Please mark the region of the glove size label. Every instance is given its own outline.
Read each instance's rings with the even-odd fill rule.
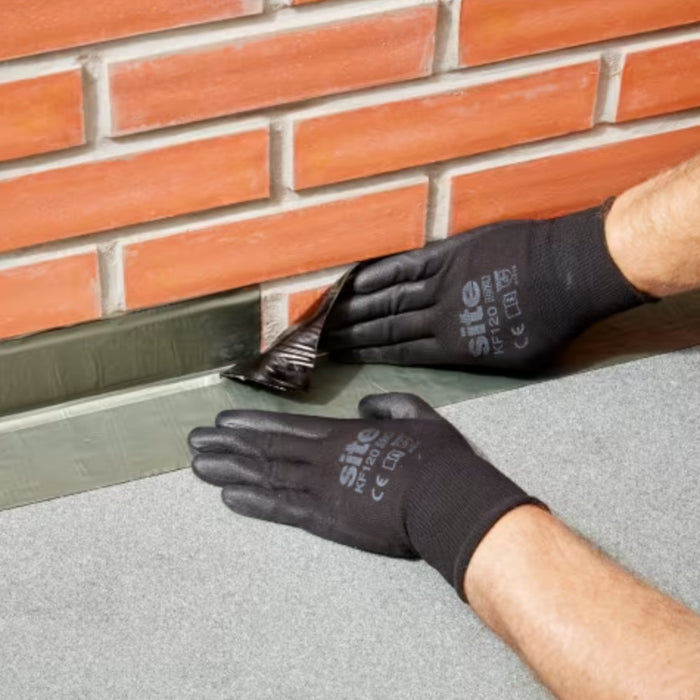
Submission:
[[[514,265],[509,268],[495,269],[492,274],[483,275],[479,280],[470,280],[462,287],[462,301],[465,307],[460,316],[460,335],[467,340],[468,351],[471,356],[477,358],[491,355],[496,356],[504,354],[508,341],[516,351],[524,350],[529,344],[526,325],[522,320],[523,313],[518,294],[518,267]]]
[[[375,503],[381,501],[391,480],[391,474],[401,467],[404,457],[417,449],[419,443],[403,433],[383,432],[375,428],[361,430],[354,441],[346,445],[338,458],[338,462],[341,467],[339,475],[339,483],[360,496],[367,494]]]

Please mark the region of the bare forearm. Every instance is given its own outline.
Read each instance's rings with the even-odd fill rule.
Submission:
[[[525,505],[504,516],[488,534],[475,553],[465,576],[465,592],[475,612],[531,666],[545,684],[560,698],[700,698],[700,618],[680,604],[639,581],[598,552],[544,510]]]
[[[611,255],[627,278],[638,290],[660,297],[700,288],[700,155],[693,158],[627,191],[617,198],[606,220],[606,238]]]

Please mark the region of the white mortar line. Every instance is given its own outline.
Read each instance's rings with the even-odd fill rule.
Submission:
[[[361,92],[321,98],[311,107],[300,109],[290,115],[294,122],[351,111],[362,108],[380,106],[391,103],[414,99],[428,98],[468,88],[536,75],[550,71],[600,61],[601,52],[588,49],[565,57],[546,55],[539,55],[511,62],[466,69],[439,74],[426,79],[376,88]]]
[[[625,58],[623,54],[611,51],[604,51],[601,65],[601,72],[596,104],[595,123],[614,123],[616,119],[620,96],[622,76]]]
[[[459,56],[460,21],[462,0],[440,0],[440,9],[438,15],[438,26],[436,34],[434,73],[443,73],[457,69],[460,65]]]
[[[85,139],[84,145],[93,146],[97,140],[98,136],[98,130],[97,119],[98,121],[97,92],[96,57],[90,56],[83,58],[82,65],[83,119]]]
[[[111,103],[108,81],[108,73],[107,66],[104,60],[100,57],[96,64],[95,74],[97,98],[97,135],[98,141],[103,142],[107,139],[112,132]]]
[[[299,199],[299,195],[294,191],[293,182],[293,138],[291,124],[286,118],[273,118],[270,125],[270,196],[269,201],[276,203]]]
[[[278,122],[280,133],[279,131],[280,147],[280,184],[284,195],[298,197],[295,191],[294,162],[294,127],[291,119],[285,117]]]
[[[263,293],[275,294],[278,293],[287,293],[292,294],[298,292],[307,291],[332,285],[350,269],[353,265],[342,265],[334,267],[285,278],[278,279],[265,282],[261,285]]]
[[[426,228],[426,242],[441,240],[446,238],[449,232],[449,220],[451,205],[451,180],[444,171],[431,177],[430,196],[430,215],[428,219],[428,224]]]
[[[445,173],[451,177],[540,159],[546,157],[582,151],[602,146],[613,145],[651,136],[664,134],[700,126],[700,109],[685,113],[668,115],[640,122],[631,122],[619,124],[608,124],[599,126],[593,131],[573,134],[546,141],[527,144],[469,157],[460,161],[449,162],[445,167]]]
[[[625,53],[631,53],[650,50],[668,46],[672,46],[694,40],[700,39],[700,22],[694,24],[671,28],[663,31],[650,33],[641,37],[635,37],[619,38],[609,42],[609,48],[613,50],[623,51]]]
[[[116,141],[109,139],[102,139],[99,148],[86,153],[72,154],[58,158],[49,154],[46,159],[29,165],[20,163],[9,163],[7,167],[0,168],[0,181],[16,178],[25,175],[51,170],[56,170],[86,163],[107,161],[127,156],[155,151],[172,146],[192,143],[222,136],[234,135],[269,127],[269,120],[258,117],[213,124],[193,124],[186,130],[179,130],[176,134],[172,132],[149,134],[147,140]],[[104,113],[109,111],[108,99],[103,96],[98,105],[100,112],[100,132],[109,127]]]
[[[243,211],[227,212],[223,214],[215,212],[209,214],[206,219],[201,219],[188,225],[178,224],[167,224],[155,231],[146,226],[142,231],[138,229],[122,240],[124,244],[129,244],[203,230],[213,227],[246,221],[336,202],[399,189],[425,183],[426,179],[423,175],[393,177],[379,183],[365,184],[352,183],[353,187],[321,192],[310,197],[289,199],[270,207],[269,201],[264,201]]]
[[[44,56],[37,57],[30,65],[12,63],[9,59],[0,62],[0,84],[46,76],[77,70],[81,69],[81,62],[78,55],[71,55],[58,58],[48,58]]]
[[[266,292],[261,290],[261,350],[268,349],[286,329],[289,325],[288,302],[288,295],[280,292]]]
[[[292,4],[292,0],[263,0],[263,11],[266,13],[272,13],[291,6]]]
[[[214,49],[218,46],[225,46],[240,40],[246,41],[301,29],[309,29],[403,11],[426,5],[434,5],[438,0],[382,0],[381,4],[375,0],[355,0],[351,2],[329,6],[324,3],[303,7],[286,7],[281,3],[277,11],[241,20],[233,26],[219,27],[193,27],[193,31],[185,36],[144,36],[116,46],[105,47],[101,53],[110,64],[137,59],[146,60],[203,49]]]
[[[106,317],[126,311],[123,256],[121,248],[114,242],[98,246],[100,277],[100,286],[102,309],[102,315]]]
[[[94,243],[90,244],[81,243],[71,245],[69,241],[69,244],[62,247],[60,251],[44,252],[9,251],[0,258],[0,271],[9,269],[13,269],[33,265],[88,253],[95,253],[97,249]]]

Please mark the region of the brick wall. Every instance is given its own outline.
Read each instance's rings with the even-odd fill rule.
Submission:
[[[483,223],[516,216],[551,216],[591,205],[700,149],[700,0],[382,0],[189,0],[185,2],[113,0],[85,5],[63,0],[25,0],[0,7],[0,339],[255,284],[262,284],[264,336],[268,340],[317,301],[320,292],[353,261],[412,248]]]

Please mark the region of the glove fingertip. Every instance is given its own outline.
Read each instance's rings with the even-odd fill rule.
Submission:
[[[358,404],[358,411],[361,417],[382,419],[389,418],[395,418],[394,411],[394,398],[402,395],[392,392],[381,394],[370,394],[362,398]]]
[[[207,429],[202,427],[196,427],[190,431],[187,437],[187,442],[192,454],[194,454],[204,446],[207,433]]]
[[[215,425],[218,427],[233,427],[239,422],[243,412],[239,410],[226,410],[218,413],[215,420]]]
[[[212,469],[211,459],[211,455],[204,453],[196,453],[193,458],[191,464],[191,470],[201,480],[214,485],[219,485],[217,477],[216,471]]]
[[[352,291],[357,294],[367,294],[375,291],[383,286],[381,280],[377,280],[377,276],[374,267],[370,264],[364,269],[358,271],[352,280]]]
[[[429,419],[434,419],[437,415],[431,406],[421,398],[416,395],[408,393],[392,392],[383,394],[375,394],[366,396],[358,403],[358,411],[362,417],[369,418],[414,419],[420,418]]]
[[[266,508],[267,499],[264,497],[260,497],[259,493],[247,487],[232,485],[223,488],[221,494],[222,499],[226,506],[243,516],[267,519],[266,515],[269,511],[269,504]]]

